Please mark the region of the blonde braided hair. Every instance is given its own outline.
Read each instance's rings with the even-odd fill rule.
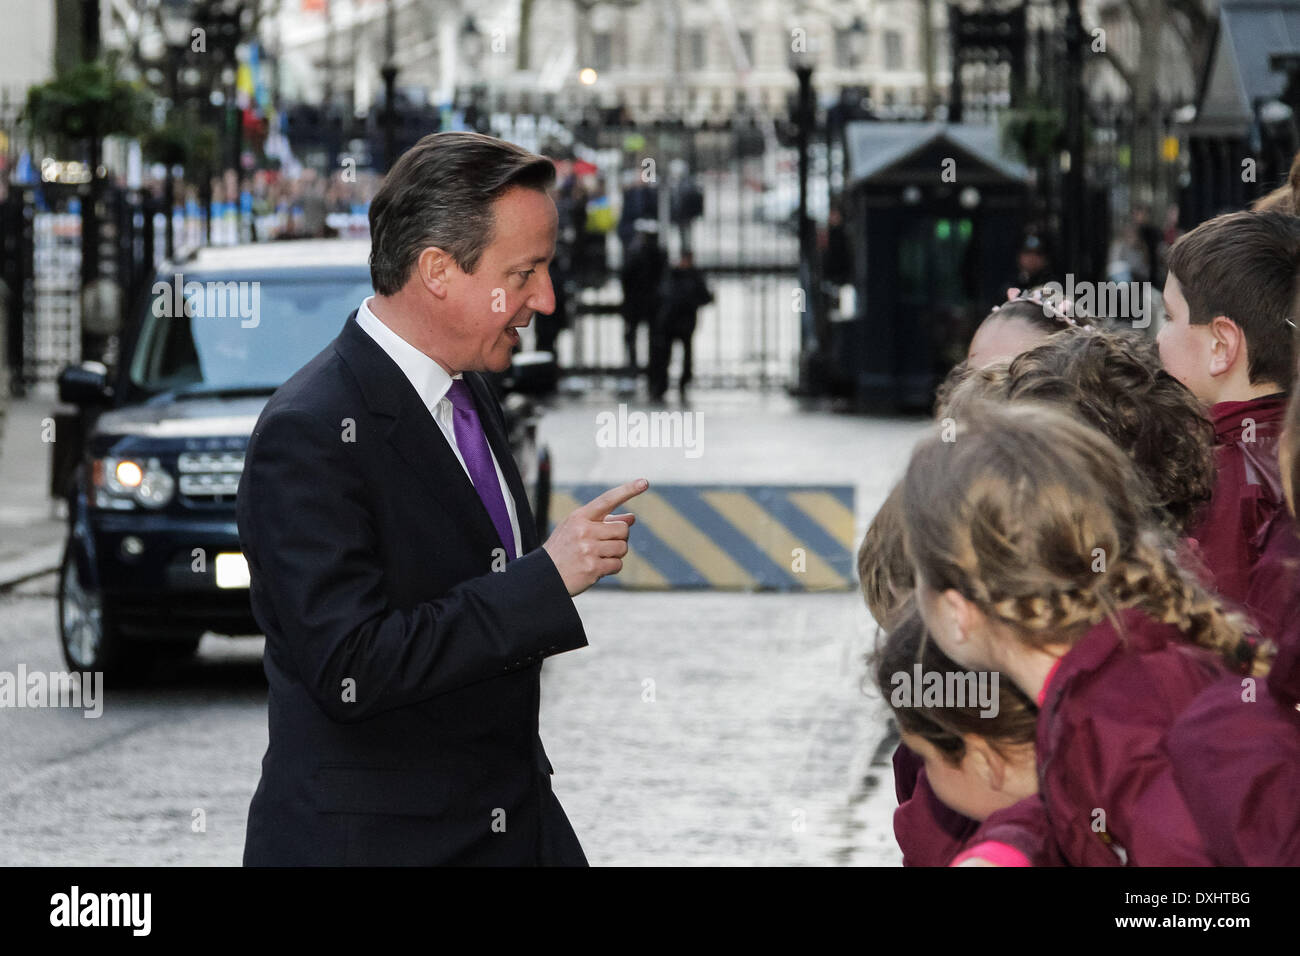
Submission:
[[[1127,457],[1102,433],[1058,410],[1028,402],[1003,406],[974,402],[964,410],[951,441],[936,434],[916,447],[904,481],[903,502],[906,548],[920,579],[936,590],[956,589],[990,617],[1010,626],[1028,644],[1073,643],[1092,626],[1129,608],[1141,608],[1156,620],[1176,626],[1190,641],[1220,653],[1234,668],[1266,673],[1268,650],[1248,640],[1246,619],[1228,612],[1175,558],[1174,539],[1153,521],[1146,483],[1139,479]]]

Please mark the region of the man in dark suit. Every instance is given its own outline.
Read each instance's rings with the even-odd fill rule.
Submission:
[[[507,440],[502,412],[479,373],[507,368],[520,326],[555,305],[546,265],[555,251],[557,211],[547,192],[555,174],[550,160],[474,132],[428,135],[396,163],[370,207],[374,293],[355,310],[334,342],[276,391],[250,438],[238,499],[240,541],[250,564],[252,607],[267,636],[264,665],[269,681],[269,745],[249,815],[244,861],[250,865],[427,864],[586,864],[584,853],[550,786],[551,766],[538,735],[541,660],[588,643],[572,597],[622,566],[633,516],[609,513],[647,486],[643,479],[615,488],[566,517],[542,547]]]

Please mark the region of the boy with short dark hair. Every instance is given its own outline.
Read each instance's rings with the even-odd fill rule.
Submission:
[[[1163,365],[1204,403],[1215,430],[1218,475],[1214,495],[1194,535],[1221,595],[1246,607],[1267,637],[1277,632],[1279,614],[1292,588],[1300,546],[1287,513],[1277,456],[1284,414],[1293,377],[1293,339],[1297,269],[1300,265],[1300,218],[1276,213],[1239,212],[1218,216],[1186,234],[1171,248],[1163,297],[1167,319],[1157,338]]]

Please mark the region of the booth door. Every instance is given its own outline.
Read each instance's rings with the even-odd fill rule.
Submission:
[[[945,373],[964,357],[969,313],[976,295],[971,265],[976,261],[974,241],[975,225],[970,217],[920,213],[901,219],[897,255],[898,287],[896,321],[897,366],[901,400],[907,405],[929,408],[935,386]]]

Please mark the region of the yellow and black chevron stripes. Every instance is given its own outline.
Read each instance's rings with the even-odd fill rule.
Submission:
[[[621,574],[602,579],[601,586],[648,590],[695,589],[808,591],[849,590],[856,587],[854,568],[854,489],[848,486],[719,485],[654,485],[626,507],[638,516],[631,535],[632,546]],[[561,517],[604,490],[600,485],[558,486],[552,493],[550,514]]]

